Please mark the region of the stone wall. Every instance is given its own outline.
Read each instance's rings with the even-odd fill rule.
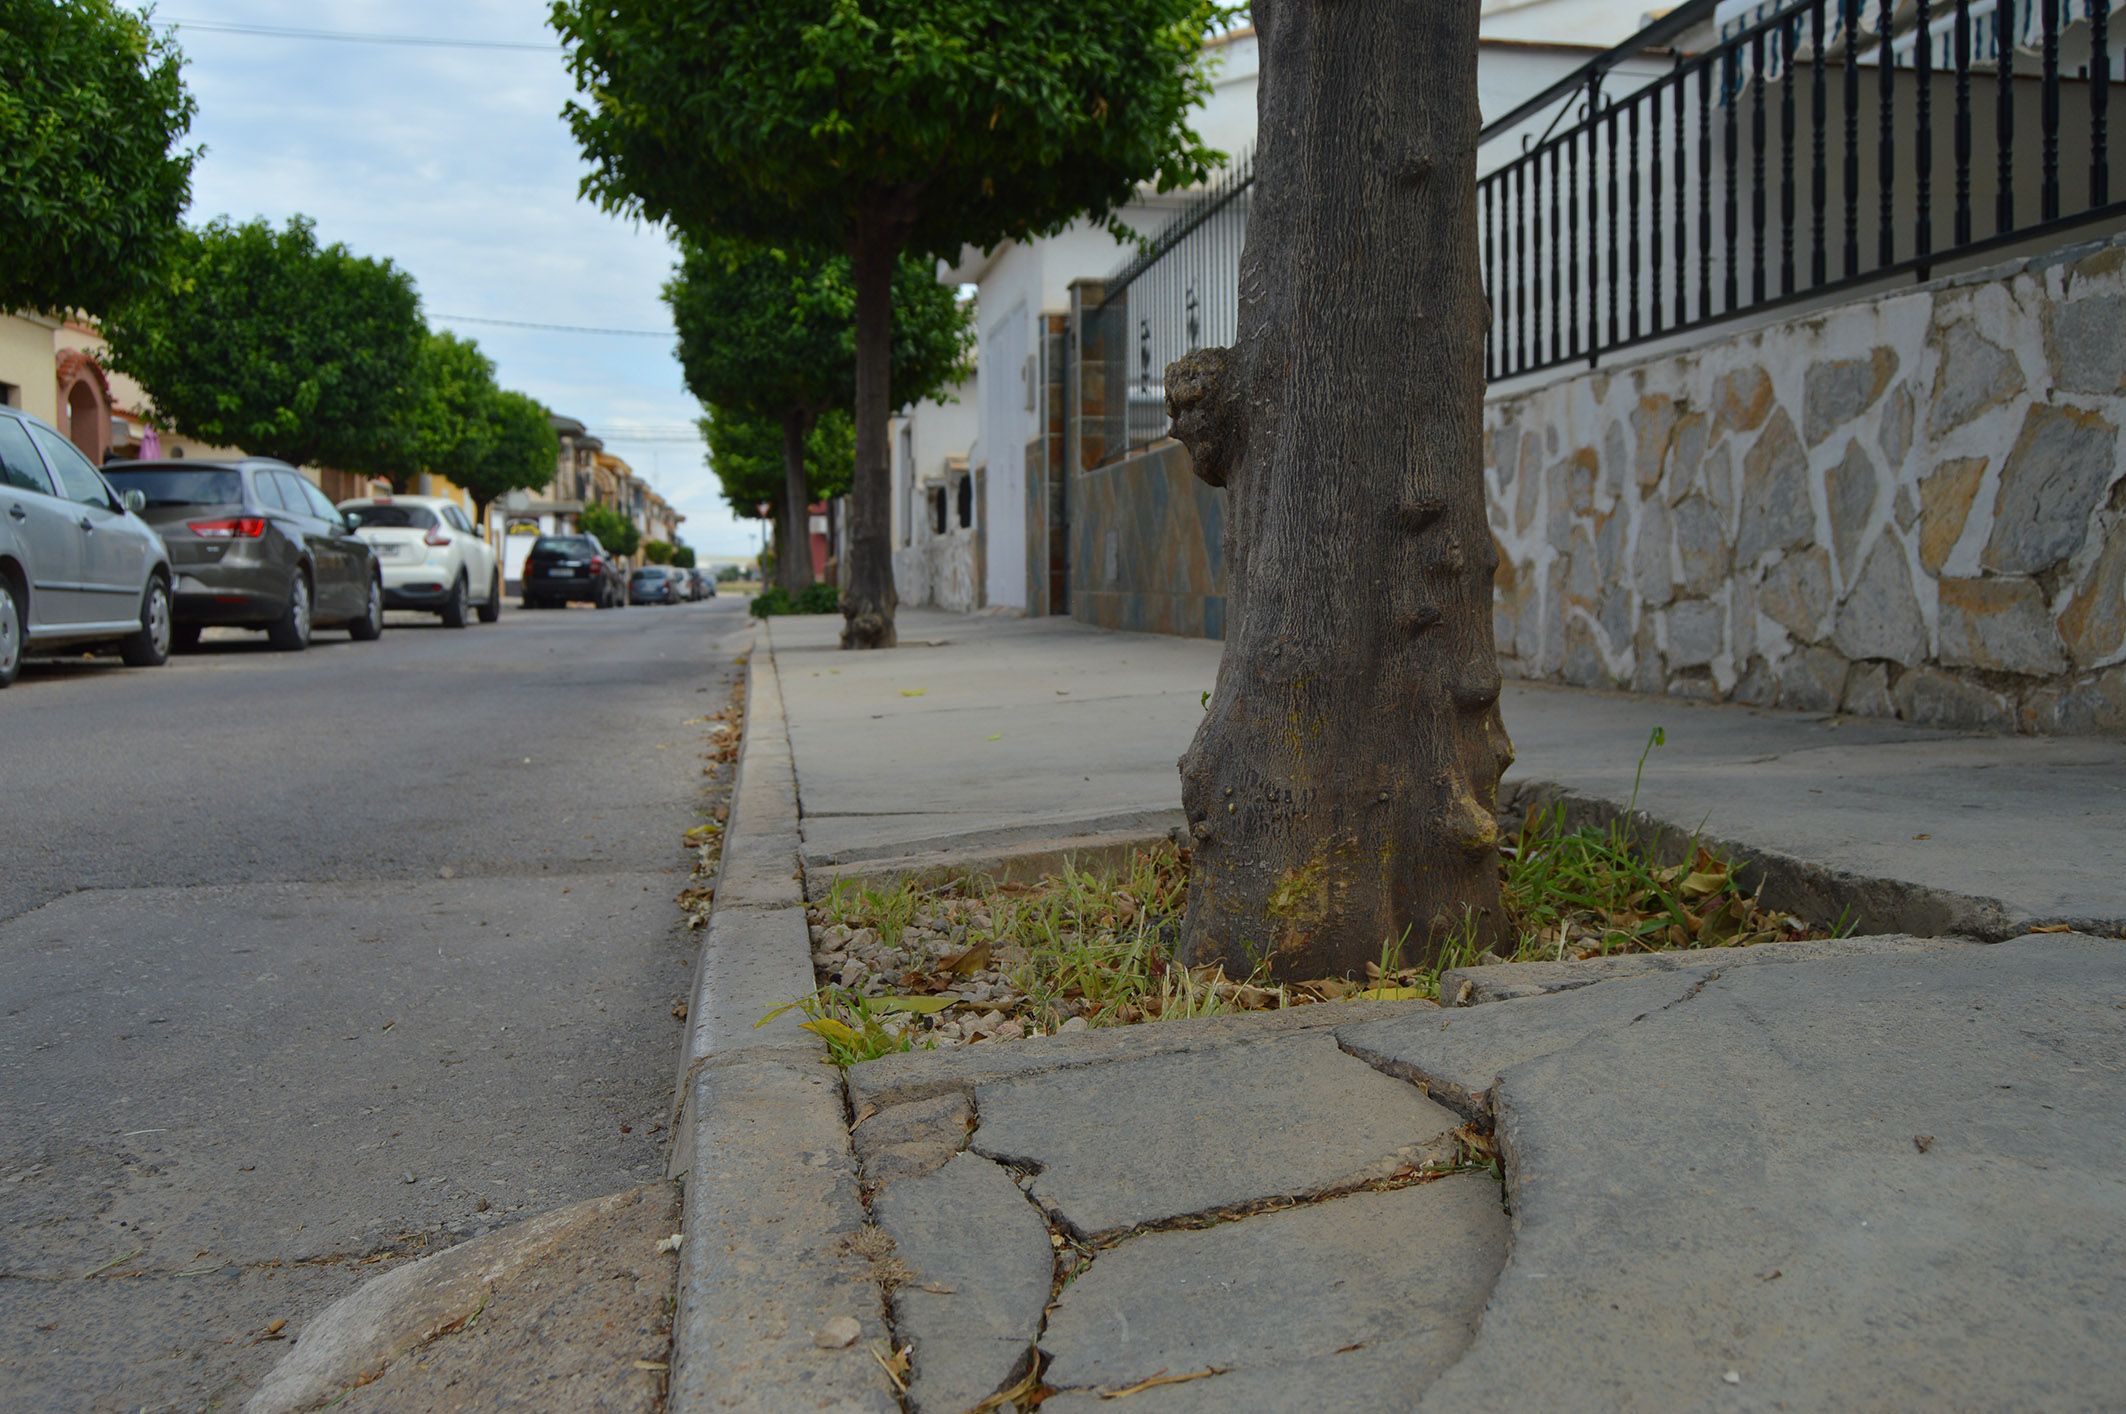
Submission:
[[[1932,725],[2041,733],[2126,731],[2126,242],[2116,239],[1838,307],[1632,366],[1581,374],[1486,404],[1486,483],[1500,556],[1495,624],[1504,667],[1518,676],[1806,710],[1890,716]]]

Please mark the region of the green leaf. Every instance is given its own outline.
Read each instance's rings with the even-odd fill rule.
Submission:
[[[953,1005],[954,999],[949,997],[922,995],[890,995],[867,999],[870,1005],[882,1011],[929,1015],[941,1012]]]

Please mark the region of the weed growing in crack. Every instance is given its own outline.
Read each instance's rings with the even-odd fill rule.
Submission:
[[[1098,872],[1068,864],[1056,875],[1026,884],[964,878],[927,886],[908,881],[868,886],[841,880],[811,910],[813,953],[822,989],[799,1003],[839,1065],[929,1044],[948,1046],[1118,1025],[1345,1000],[1438,1000],[1440,976],[1459,967],[1844,936],[1853,928],[1848,914],[1827,929],[1769,910],[1738,879],[1735,861],[1693,837],[1679,863],[1667,864],[1635,822],[1639,783],[1663,732],[1649,735],[1624,815],[1602,826],[1570,826],[1563,805],[1534,812],[1500,849],[1501,891],[1511,944],[1488,951],[1471,919],[1435,938],[1424,958],[1411,957],[1411,933],[1384,939],[1362,976],[1274,983],[1263,968],[1237,980],[1218,968],[1182,968],[1171,956],[1187,896],[1189,854],[1170,845],[1138,851],[1119,867]]]

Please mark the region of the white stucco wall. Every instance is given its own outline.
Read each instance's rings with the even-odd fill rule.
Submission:
[[[11,397],[23,410],[57,426],[54,330],[56,326],[50,321],[33,316],[0,314],[0,382],[17,390]]]

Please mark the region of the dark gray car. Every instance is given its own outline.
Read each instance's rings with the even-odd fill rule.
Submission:
[[[375,640],[383,627],[383,592],[376,554],[323,492],[292,466],[266,457],[232,461],[181,460],[109,463],[104,477],[122,492],[137,490],[146,501],[141,516],[162,534],[175,574],[175,640],[180,649],[195,646],[205,626],[231,626],[265,630],[273,647],[296,651],[308,646],[313,628],[343,626],[355,640]]]

